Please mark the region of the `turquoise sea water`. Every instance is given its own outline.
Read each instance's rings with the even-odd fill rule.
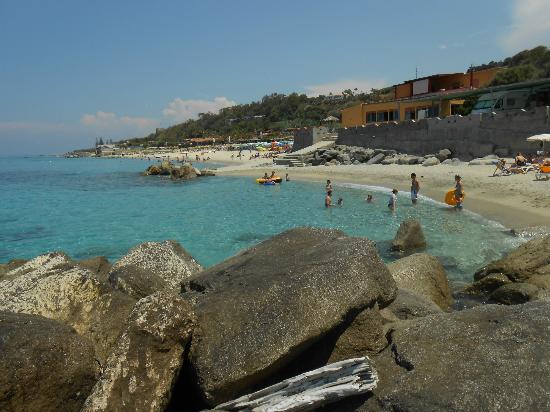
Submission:
[[[169,179],[155,176],[144,177],[139,174],[151,162],[126,159],[69,159],[49,157],[32,158],[0,158],[0,263],[15,258],[30,258],[49,251],[62,250],[77,259],[100,255],[115,260],[136,244],[146,241],[176,239],[205,266],[213,265],[243,249],[286,229],[299,226],[337,227],[352,235],[366,236],[376,241],[385,260],[394,258],[387,252],[388,244],[404,219],[415,218],[421,220],[429,245],[428,252],[442,258],[451,276],[456,279],[469,279],[476,269],[516,245],[519,241],[504,233],[503,227],[466,211],[460,213],[427,199],[421,199],[416,207],[412,206],[406,194],[400,194],[398,211],[391,215],[386,206],[388,194],[383,188],[374,189],[357,186],[335,185],[335,199],[343,197],[345,206],[328,209],[323,207],[324,185],[292,181],[276,186],[259,186],[252,179],[239,177],[211,177],[188,182],[173,182]],[[374,193],[375,204],[368,204],[364,201],[367,192]]]

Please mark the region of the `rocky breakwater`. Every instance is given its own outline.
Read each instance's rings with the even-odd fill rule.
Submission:
[[[209,176],[215,176],[215,172],[211,170],[200,170],[192,166],[192,163],[183,163],[179,167],[169,161],[163,161],[158,165],[150,165],[142,174],[145,176],[157,175],[164,176],[169,176],[173,180],[192,180],[198,177]]]
[[[334,165],[385,164],[383,165],[395,164],[433,166],[443,163],[454,163],[461,162],[457,159],[452,158],[452,152],[447,149],[443,149],[436,153],[430,153],[423,156],[417,156],[404,153],[400,153],[395,150],[375,149],[353,146],[337,145],[332,148],[324,149],[320,149],[304,157],[304,162],[312,166],[324,165],[329,166]]]
[[[62,253],[43,255],[29,261],[15,261],[0,267],[0,410],[127,411],[202,410],[333,362],[368,355],[378,377],[377,386],[369,395],[357,395],[327,406],[326,410],[344,411],[403,410],[413,411],[550,410],[550,340],[550,303],[543,299],[518,305],[484,305],[453,313],[446,274],[436,258],[418,252],[385,266],[371,240],[347,236],[338,230],[302,228],[286,231],[204,271],[176,242],[148,243],[138,246],[112,266],[100,258],[77,263]],[[508,278],[541,283],[547,275],[549,238],[525,245],[483,270],[497,270]]]

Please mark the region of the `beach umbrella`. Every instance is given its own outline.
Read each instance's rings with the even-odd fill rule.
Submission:
[[[535,135],[528,138],[526,140],[530,142],[542,142],[543,146],[543,152],[544,150],[544,146],[546,142],[550,142],[550,134],[537,134],[539,135]]]

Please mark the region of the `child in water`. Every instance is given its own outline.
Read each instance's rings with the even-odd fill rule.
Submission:
[[[343,199],[341,196],[337,201],[337,205],[341,207],[343,206]]]
[[[391,194],[390,195],[388,203],[388,208],[393,211],[395,211],[397,204],[397,195],[398,191],[397,189],[393,189]]]

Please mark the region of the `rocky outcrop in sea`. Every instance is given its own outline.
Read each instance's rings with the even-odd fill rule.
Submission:
[[[367,371],[368,394],[353,385],[336,386],[335,393],[324,393],[311,403],[314,407],[332,401],[324,410],[344,411],[397,410],[550,410],[550,342],[547,337],[550,326],[548,235],[529,242],[480,270],[466,292],[496,304],[482,304],[460,311],[453,311],[453,297],[445,271],[438,259],[422,252],[404,256],[386,266],[372,241],[328,229],[296,228],[282,233],[205,270],[176,241],[148,242],[137,246],[112,265],[102,257],[78,261],[58,252],[0,266],[0,410],[132,411],[203,410],[224,403],[226,410],[240,410],[236,398],[269,400],[268,390],[291,390],[293,377],[299,376],[297,387],[319,392],[319,379],[346,379],[346,371]],[[305,373],[315,369],[320,378],[308,383]]]
[[[173,180],[178,180],[183,181],[196,179],[198,177],[211,176],[215,176],[215,172],[207,169],[200,170],[192,166],[192,163],[182,163],[179,167],[171,162],[166,160],[159,164],[149,166],[142,174],[145,176],[155,175],[168,176]]]

